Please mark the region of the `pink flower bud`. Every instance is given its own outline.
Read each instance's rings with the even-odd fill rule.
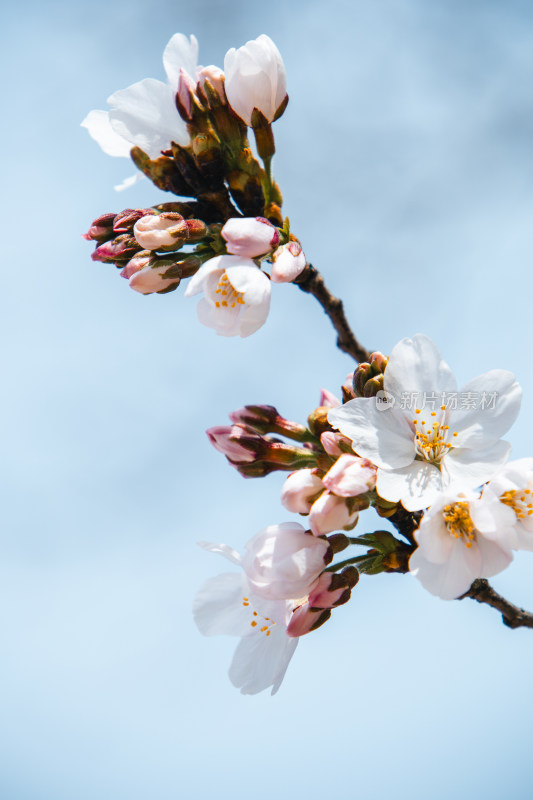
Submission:
[[[120,273],[120,276],[129,280],[133,275],[146,267],[151,259],[151,255],[142,250],[141,252],[132,258],[125,266]]]
[[[319,407],[323,407],[334,408],[339,407],[343,404],[341,402],[333,393],[326,389],[321,389]]]
[[[259,217],[255,218],[232,218],[228,220],[222,229],[221,234],[225,240],[228,253],[248,258],[253,258],[270,252],[279,243],[279,233],[277,228],[264,218]]]
[[[140,293],[145,295],[153,293],[161,293],[169,291],[171,287],[177,288],[180,282],[180,277],[165,278],[164,275],[169,269],[168,263],[162,266],[147,266],[134,272],[129,279],[129,284],[131,288]]]
[[[350,598],[351,590],[357,583],[359,576],[357,570],[351,566],[339,573],[323,572],[310,593],[306,603],[296,609],[293,614],[288,626],[287,634],[292,637],[298,637],[318,628],[328,620],[332,609],[347,602]]]
[[[276,283],[293,281],[299,276],[306,266],[306,258],[300,245],[296,242],[290,242],[276,249],[273,255],[273,267],[271,273],[271,280]]]
[[[328,541],[314,536],[297,523],[286,523],[278,525],[272,525],[260,532],[247,543],[242,565],[250,585],[254,592],[268,600],[290,599],[305,596],[311,591],[324,567],[330,560]]]
[[[104,242],[108,239],[113,237],[113,223],[116,215],[113,213],[106,213],[94,220],[86,234],[83,234],[83,238],[87,240],[94,240],[100,243]]]
[[[288,510],[295,513],[308,514],[318,494],[322,492],[324,488],[321,480],[316,469],[304,468],[291,473],[286,480],[282,488],[281,495],[281,503]]]
[[[354,455],[342,454],[324,477],[323,484],[329,491],[341,497],[354,497],[367,492],[375,488],[377,468],[369,461]]]
[[[132,258],[140,249],[136,239],[126,234],[121,234],[113,239],[104,243],[97,247],[91,255],[92,261],[101,261],[107,263],[111,263],[125,261]]]
[[[350,512],[345,498],[339,497],[328,492],[324,492],[313,504],[310,510],[309,517],[309,524],[312,531],[315,536],[319,536],[341,529],[348,530],[354,527],[358,518],[358,510]]]
[[[249,446],[253,444],[254,439],[257,440],[257,445],[262,447],[262,437],[249,433],[243,428],[237,425],[232,426],[215,426],[207,430],[206,433],[211,443],[216,449],[227,457],[231,461],[237,463],[250,463],[256,460],[256,455]],[[247,446],[244,446],[239,440],[246,441]]]
[[[135,223],[133,231],[136,240],[143,249],[152,250],[173,245],[181,238],[186,238],[187,234],[187,224],[179,214],[170,212],[159,215],[147,215],[143,217]]]
[[[227,100],[224,86],[225,80],[224,72],[218,67],[213,65],[210,65],[197,70],[197,78],[198,86],[202,94],[205,94],[205,84],[207,80],[212,88],[214,89],[223,105],[227,104]]]
[[[340,433],[325,431],[320,435],[320,439],[323,449],[330,455],[336,457],[341,455],[347,451],[342,446],[350,450],[352,449],[352,441]]]
[[[184,70],[180,68],[178,84],[178,88],[176,96],[176,104],[181,117],[188,122],[192,120],[191,110],[192,108],[192,99],[195,94],[196,84],[188,73]]]

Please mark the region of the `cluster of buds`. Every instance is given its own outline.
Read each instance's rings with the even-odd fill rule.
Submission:
[[[92,260],[113,264],[121,270],[121,276],[128,280],[131,287],[142,294],[163,293],[176,289],[181,279],[189,277],[196,273],[205,257],[201,247],[192,252],[181,252],[184,246],[204,243],[204,252],[213,234],[203,221],[194,218],[186,219],[177,209],[188,212],[189,208],[183,208],[183,204],[169,203],[155,208],[139,209],[126,209],[118,214],[104,214],[94,221],[84,238],[95,241],[96,248],[92,255]]]
[[[186,296],[204,293],[197,307],[200,321],[225,336],[248,336],[264,324],[270,308],[271,283],[293,282],[307,266],[306,256],[281,214],[282,195],[272,176],[271,163],[275,148],[271,124],[281,116],[288,102],[284,64],[275,44],[264,35],[237,50],[231,49],[225,57],[225,72],[215,66],[196,68],[197,42],[176,33],[167,46],[163,57],[169,85],[147,80],[111,95],[111,112],[92,111],[83,123],[108,154],[123,155],[125,147],[138,169],[159,188],[193,200],[168,203],[146,209],[127,209],[118,215],[106,214],[94,221],[85,237],[98,243],[92,259],[115,264],[134,290],[144,294],[173,292],[183,278],[196,276],[187,289]],[[254,131],[258,154],[264,166],[254,157],[247,136],[248,127]],[[140,112],[146,106],[146,118]]]
[[[282,488],[281,502],[288,511],[309,516],[309,528],[317,536],[340,530],[351,530],[357,523],[359,511],[368,507],[375,498],[376,468],[372,463],[355,455],[347,438],[333,431],[325,419],[329,406],[320,406],[310,417],[309,427],[287,420],[272,406],[244,406],[230,415],[233,425],[209,428],[207,434],[211,442],[244,477],[261,477],[275,471],[291,471]],[[288,443],[278,439],[280,435],[299,444]]]
[[[353,397],[375,397],[379,391],[383,391],[384,387],[384,375],[388,360],[381,352],[375,352],[370,355],[369,362],[363,362],[359,364],[353,375]]]

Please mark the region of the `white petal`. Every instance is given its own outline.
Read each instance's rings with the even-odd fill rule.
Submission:
[[[403,392],[418,394],[417,402],[423,404],[424,392],[428,395],[433,393],[454,392],[457,387],[455,379],[447,363],[443,360],[437,347],[429,337],[418,333],[412,339],[404,338],[392,350],[385,372],[384,384],[385,390],[391,393],[399,403]]]
[[[142,173],[138,172],[138,173],[125,179],[119,184],[113,187],[115,191],[120,192],[134,185],[139,181],[144,179],[146,177]]]
[[[478,577],[487,578],[497,574],[507,568],[513,559],[512,552],[500,543],[490,540],[482,536],[477,536],[477,545],[481,554],[482,561]]]
[[[268,637],[259,632],[255,635],[243,638],[237,647],[229,672],[229,676],[233,685],[240,689],[242,694],[255,694],[272,686],[271,694],[276,694],[281,684],[289,663],[298,643],[298,639],[287,636],[285,628],[276,625],[271,628],[271,633]]]
[[[140,147],[152,158],[158,158],[163,150],[167,149],[172,141],[182,145],[188,144],[189,138],[186,125],[179,115],[174,102],[174,93],[168,85],[153,79],[145,79],[123,90],[116,91],[107,101],[113,107],[108,115],[114,131],[133,145]]]
[[[446,600],[456,599],[467,591],[474,580],[480,576],[482,557],[479,548],[474,544],[471,548],[467,548],[461,540],[456,540],[451,550],[449,559],[442,564],[436,564],[425,559],[419,548],[411,557],[409,564],[410,570],[429,592]]]
[[[242,573],[223,573],[207,580],[196,595],[193,606],[193,613],[195,621],[201,633],[207,636],[216,635],[246,636],[251,634],[254,630],[250,626],[251,614],[249,606],[243,606],[243,600],[246,595],[247,584]]]
[[[476,409],[460,408],[450,411],[449,422],[451,430],[458,432],[457,446],[464,447],[482,446],[487,439],[497,439],[506,433],[515,421],[520,409],[522,390],[512,373],[506,370],[491,370],[475,378],[461,388],[459,395],[459,406],[461,401],[461,395],[468,393],[474,396],[476,404]],[[493,408],[489,401],[485,408],[481,408],[481,400],[484,394],[488,401],[490,396],[496,394]]]
[[[172,36],[165,49],[163,55],[163,63],[168,79],[168,83],[176,93],[178,85],[180,69],[184,69],[193,79],[196,73],[198,58],[198,43],[195,36],[191,34],[190,41],[184,34],[178,33]]]
[[[443,471],[445,486],[451,490],[462,491],[474,489],[490,479],[495,473],[506,461],[511,450],[511,445],[502,440],[493,441],[484,448],[475,449],[465,448],[453,448],[445,455],[441,463],[441,467]]]
[[[184,296],[187,297],[193,296],[203,291],[205,282],[210,275],[218,271],[218,278],[222,275],[224,270],[219,264],[220,257],[215,257],[205,262],[191,278],[187,286]]]
[[[241,555],[235,550],[228,545],[223,543],[212,543],[205,541],[197,542],[198,546],[207,551],[216,553],[221,555],[232,563],[240,566],[242,561]]]
[[[451,551],[455,543],[455,539],[450,534],[446,526],[442,513],[441,502],[432,506],[429,512],[425,514],[417,531],[415,531],[415,537],[418,543],[421,557],[434,564],[442,564],[448,561],[451,555]]]
[[[86,128],[91,136],[100,146],[103,151],[110,156],[119,157],[129,157],[131,148],[131,144],[113,130],[109,119],[109,115],[107,111],[99,110],[92,110],[86,117],[80,125]]]
[[[379,411],[375,398],[355,398],[339,408],[331,409],[328,414],[330,424],[352,440],[355,452],[359,455],[367,458],[379,467],[393,469],[406,466],[414,460],[415,454],[414,434],[403,413],[396,408]]]
[[[489,539],[503,543],[508,541],[510,535],[513,542],[515,538],[513,530],[517,520],[516,515],[512,508],[500,502],[499,497],[489,488],[485,488],[482,497],[470,503],[470,515],[476,529]]]
[[[401,501],[405,509],[409,511],[421,510],[431,505],[442,490],[442,477],[438,468],[431,464],[418,460],[405,467],[395,470],[378,469],[376,489],[379,495],[385,499],[394,502]]]

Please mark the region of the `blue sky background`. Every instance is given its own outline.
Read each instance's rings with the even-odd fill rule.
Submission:
[[[181,293],[144,297],[131,291],[112,266],[90,262],[91,245],[79,237],[98,213],[159,202],[165,197],[146,181],[117,196],[111,187],[133,172],[126,160],[106,157],[79,124],[90,108],[104,108],[107,95],[145,77],[164,78],[160,55],[173,32],[198,35],[201,64],[222,63],[225,51],[265,32],[276,41],[287,65],[290,105],[276,127],[276,171],[294,231],[334,292],[341,294],[357,334],[367,346],[388,352],[401,337],[420,331],[433,337],[462,382],[494,366],[513,369],[525,389],[521,416],[509,435],[515,457],[532,454],[531,289],[533,254],[533,17],[529,2],[386,0],[340,2],[190,2],[87,2],[3,4],[3,273],[0,315],[3,366],[0,537],[0,796],[9,800],[174,800],[181,797],[229,800],[338,796],[419,800],[531,798],[532,632],[506,629],[495,612],[470,601],[448,603],[432,598],[409,576],[363,578],[351,601],[323,628],[302,640],[278,696],[241,697],[226,676],[235,642],[202,638],[193,625],[190,610],[196,588],[225,565],[194,545],[201,538],[240,546],[263,526],[291,518],[278,502],[282,476],[244,482],[209,445],[203,431],[246,402],[269,402],[290,418],[304,420],[324,387],[337,391],[351,365],[335,348],[332,330],[317,304],[293,286],[275,286],[269,323],[248,340],[221,339],[196,322],[195,303]],[[533,608],[533,553],[519,553],[510,569],[492,581],[513,602]],[[372,515],[357,530],[375,529]]]

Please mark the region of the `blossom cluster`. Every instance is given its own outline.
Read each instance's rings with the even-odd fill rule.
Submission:
[[[230,413],[230,424],[212,427],[206,432],[211,443],[244,478],[258,478],[277,471],[288,473],[281,488],[281,503],[287,512],[300,515],[306,526],[293,521],[270,525],[249,540],[242,555],[226,544],[200,543],[205,549],[220,554],[239,569],[208,579],[196,597],[193,616],[205,635],[226,634],[239,638],[229,675],[245,695],[279,687],[300,637],[321,628],[335,608],[348,602],[361,574],[410,573],[431,593],[449,601],[467,593],[475,580],[498,574],[511,562],[515,550],[533,550],[533,458],[509,461],[511,446],[502,439],[518,416],[522,392],[512,372],[498,368],[478,376],[459,389],[451,370],[430,338],[421,334],[399,341],[388,358],[377,351],[359,365],[342,388],[342,400],[325,390],[305,425],[285,419],[272,405],[249,405]],[[92,111],[82,123],[109,156],[130,156],[139,171],[159,188],[182,198],[150,207],[104,214],[95,219],[84,238],[95,242],[94,261],[114,264],[135,291],[144,294],[172,292],[187,279],[186,297],[199,295],[198,320],[223,336],[250,336],[267,321],[273,283],[295,282],[309,292],[315,279],[315,295],[334,323],[342,350],[348,322],[339,319],[343,304],[328,294],[281,213],[282,194],[271,173],[275,144],[271,125],[282,115],[288,103],[285,69],[277,48],[265,34],[226,55],[223,68],[198,66],[197,39],[175,34],[162,54],[167,82],[147,79],[111,95],[109,111]],[[366,509],[373,509],[389,528],[356,535],[352,533]],[[348,547],[364,548],[364,552],[336,559]],[[257,159],[249,146],[249,128],[254,132]]]
[[[329,534],[344,536],[357,525],[360,510],[373,507],[381,517],[390,519],[403,539],[383,530],[347,539],[347,544],[369,548],[366,553],[323,568],[315,580],[327,582],[347,569],[370,574],[386,571],[411,572],[428,591],[444,599],[456,599],[466,592],[476,578],[487,578],[500,572],[512,561],[514,549],[533,549],[533,459],[509,461],[511,446],[501,439],[517,417],[522,391],[511,372],[493,369],[467,383],[463,393],[497,393],[499,404],[459,408],[453,406],[410,410],[399,402],[392,403],[384,414],[376,402],[381,391],[398,402],[411,385],[420,396],[458,391],[453,374],[430,338],[420,334],[399,342],[388,359],[378,352],[354,372],[351,391],[343,386],[344,403],[323,390],[320,405],[310,416],[307,427],[284,419],[272,406],[249,406],[230,414],[232,425],[208,429],[209,440],[244,477],[259,477],[276,470],[291,471],[281,488],[281,503],[287,510],[307,517],[308,535],[320,539]],[[304,609],[317,601],[308,585],[300,602],[285,610],[286,637],[300,636],[319,626],[299,623]],[[263,552],[268,565],[261,588],[264,594],[284,576],[284,568]],[[279,547],[297,563],[299,553],[279,527]],[[321,625],[330,615],[320,617],[318,607],[312,606]],[[400,524],[409,516],[413,524],[410,530]],[[278,688],[279,676],[268,684]],[[281,441],[280,435],[293,442]]]
[[[249,336],[265,323],[270,308],[271,284],[291,282],[300,276],[307,264],[302,248],[281,215],[282,194],[272,177],[271,162],[275,149],[271,123],[282,115],[288,101],[285,70],[279,51],[269,37],[264,35],[225,55],[224,71],[215,66],[199,67],[197,39],[174,34],[162,55],[168,82],[146,79],[110,96],[110,111],[92,110],[82,124],[109,156],[130,156],[139,170],[161,189],[192,200],[163,203],[155,207],[103,214],[94,221],[85,237],[96,242],[93,260],[116,264],[132,289],[142,294],[173,292],[183,279],[190,278],[185,296],[202,295],[197,307],[199,320],[222,336]],[[264,166],[252,155],[247,136],[248,127],[254,131],[257,150]]]

